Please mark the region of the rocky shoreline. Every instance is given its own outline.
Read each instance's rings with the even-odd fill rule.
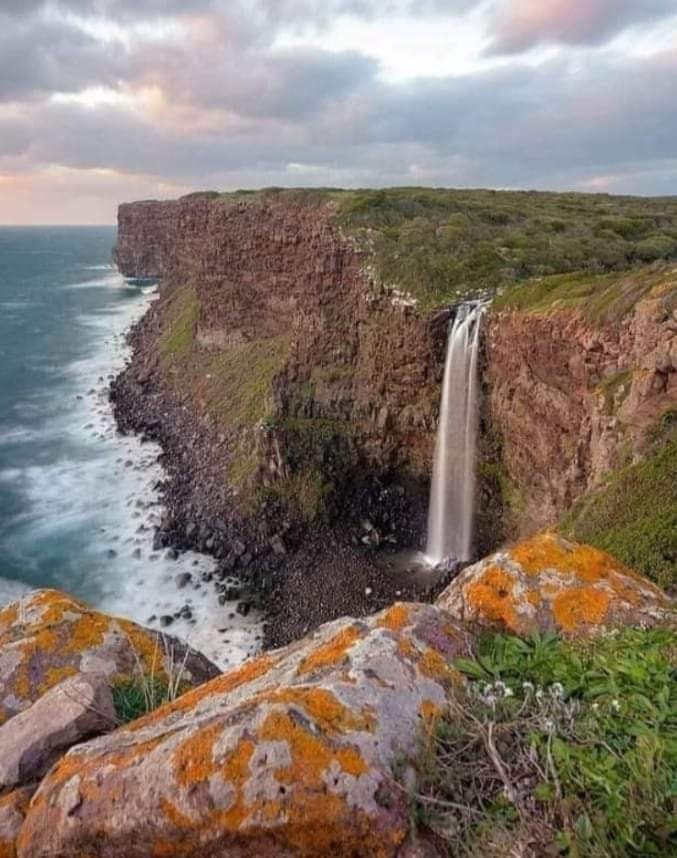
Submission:
[[[268,504],[261,515],[248,519],[237,511],[223,474],[226,439],[209,421],[199,418],[188,401],[183,401],[165,384],[158,362],[157,337],[161,327],[160,297],[128,334],[132,356],[127,366],[111,383],[110,396],[118,429],[159,443],[163,451],[160,459],[167,476],[159,488],[166,509],[155,536],[155,547],[179,552],[193,550],[213,556],[217,562],[216,571],[202,576],[202,584],[215,587],[222,602],[238,599],[237,610],[246,616],[253,608],[265,614],[263,645],[266,649],[282,646],[303,636],[323,623],[344,615],[363,616],[371,614],[399,599],[426,601],[433,599],[449,581],[449,575],[417,581],[393,574],[375,560],[381,542],[382,520],[412,538],[423,533],[421,514],[413,526],[402,487],[374,479],[353,490],[359,498],[350,521],[323,522],[305,527],[289,519],[279,504]],[[376,524],[363,517],[365,511],[373,511]],[[176,580],[179,587],[191,582]]]

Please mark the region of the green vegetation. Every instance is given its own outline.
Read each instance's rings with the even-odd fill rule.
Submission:
[[[174,291],[171,297],[168,309],[166,329],[160,341],[160,353],[166,362],[172,362],[185,356],[190,352],[194,341],[199,312],[199,302],[194,287],[185,287]]]
[[[114,686],[112,692],[115,711],[120,724],[126,724],[154,710],[173,699],[169,683],[165,680],[155,677],[144,677],[127,680]]]
[[[300,518],[302,522],[311,523],[322,515],[331,486],[326,480],[321,470],[315,467],[305,467],[284,478],[276,480],[270,487],[259,490],[258,495],[259,503],[270,499],[279,500],[291,512]]]
[[[589,543],[609,552],[630,567],[644,574],[665,588],[674,587],[677,582],[677,442],[674,429],[674,412],[666,412],[657,431],[668,435],[667,440],[657,442],[652,452],[640,462],[623,467],[611,473],[603,487],[579,500],[562,522],[561,529],[568,536],[576,540]]]
[[[604,410],[607,415],[611,415],[616,412],[629,392],[632,379],[632,370],[622,370],[609,376],[599,385],[599,389],[604,397]]]
[[[630,272],[605,274],[580,273],[543,277],[512,286],[496,297],[492,305],[495,310],[508,308],[537,313],[554,309],[579,308],[594,322],[616,322],[629,312],[640,299],[651,292],[662,294],[667,308],[674,303],[677,290],[662,288],[666,282],[666,272],[660,269],[636,269]]]
[[[478,462],[478,477],[489,485],[493,486],[500,496],[501,505],[509,514],[510,518],[519,521],[524,512],[524,499],[518,486],[509,476],[504,464],[499,461],[485,461]]]
[[[289,348],[289,338],[285,335],[276,337],[246,341],[217,354],[196,356],[201,378],[196,378],[197,391],[206,409],[231,430],[254,426],[267,418],[273,411],[272,394],[272,381],[284,364]]]
[[[578,272],[584,275],[618,272],[649,262],[677,258],[677,197],[645,198],[569,193],[562,194],[527,191],[462,190],[405,187],[376,190],[268,188],[255,191],[243,190],[218,195],[224,205],[257,204],[264,200],[315,206],[332,205],[338,225],[370,254],[373,267],[381,283],[398,287],[416,297],[423,312],[483,292],[493,293],[504,287],[538,277]],[[196,196],[216,198],[216,192],[201,192]]]
[[[289,350],[289,339],[287,335],[239,342],[222,351],[215,352],[197,347],[195,338],[200,303],[192,286],[177,290],[171,295],[167,313],[166,329],[160,341],[160,351],[165,366],[180,392],[191,391],[200,411],[206,411],[228,430],[252,427],[266,419],[272,412],[272,381],[283,365]]]
[[[424,310],[484,291],[493,292],[512,283],[561,273],[584,272],[586,276],[607,272],[618,272],[642,262],[677,257],[677,198],[644,199],[598,195],[409,188],[333,193],[339,223],[371,250],[380,280],[415,294]]]
[[[475,661],[459,660],[455,666],[468,677],[467,684],[456,686],[448,712],[429,726],[423,738],[415,787],[409,789],[413,821],[434,831],[453,857],[496,858],[511,854],[561,855],[573,858],[641,858],[677,854],[677,820],[675,798],[677,703],[677,635],[673,630],[624,630],[590,641],[566,641],[550,635],[526,641],[507,635],[488,635],[480,640]]]

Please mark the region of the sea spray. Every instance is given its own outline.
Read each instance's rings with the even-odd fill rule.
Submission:
[[[448,339],[438,431],[436,442],[430,498],[426,555],[432,564],[437,565],[446,560],[466,561],[471,559],[474,509],[476,443],[478,408],[478,362],[480,322],[487,303],[478,301],[461,304],[457,309]]]

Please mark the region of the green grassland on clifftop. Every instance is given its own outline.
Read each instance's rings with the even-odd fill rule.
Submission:
[[[298,189],[271,189],[220,194],[213,192],[202,194],[230,204],[275,199],[334,206],[336,223],[370,255],[370,264],[379,281],[405,291],[417,298],[422,312],[486,291],[493,293],[505,286],[537,277],[578,272],[586,275],[620,271],[664,259],[677,259],[677,197],[649,198],[551,192],[435,189],[403,187],[378,190]]]

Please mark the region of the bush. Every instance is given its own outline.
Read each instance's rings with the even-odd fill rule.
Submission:
[[[571,642],[548,636],[525,641],[503,634],[483,638],[475,661],[459,660],[455,665],[469,678],[464,688],[459,688],[449,710],[423,738],[416,786],[411,795],[412,817],[435,833],[451,856],[564,855],[579,858],[640,858],[677,855],[674,778],[677,767],[677,744],[674,740],[677,710],[676,634],[668,630],[626,630],[589,642]]]

